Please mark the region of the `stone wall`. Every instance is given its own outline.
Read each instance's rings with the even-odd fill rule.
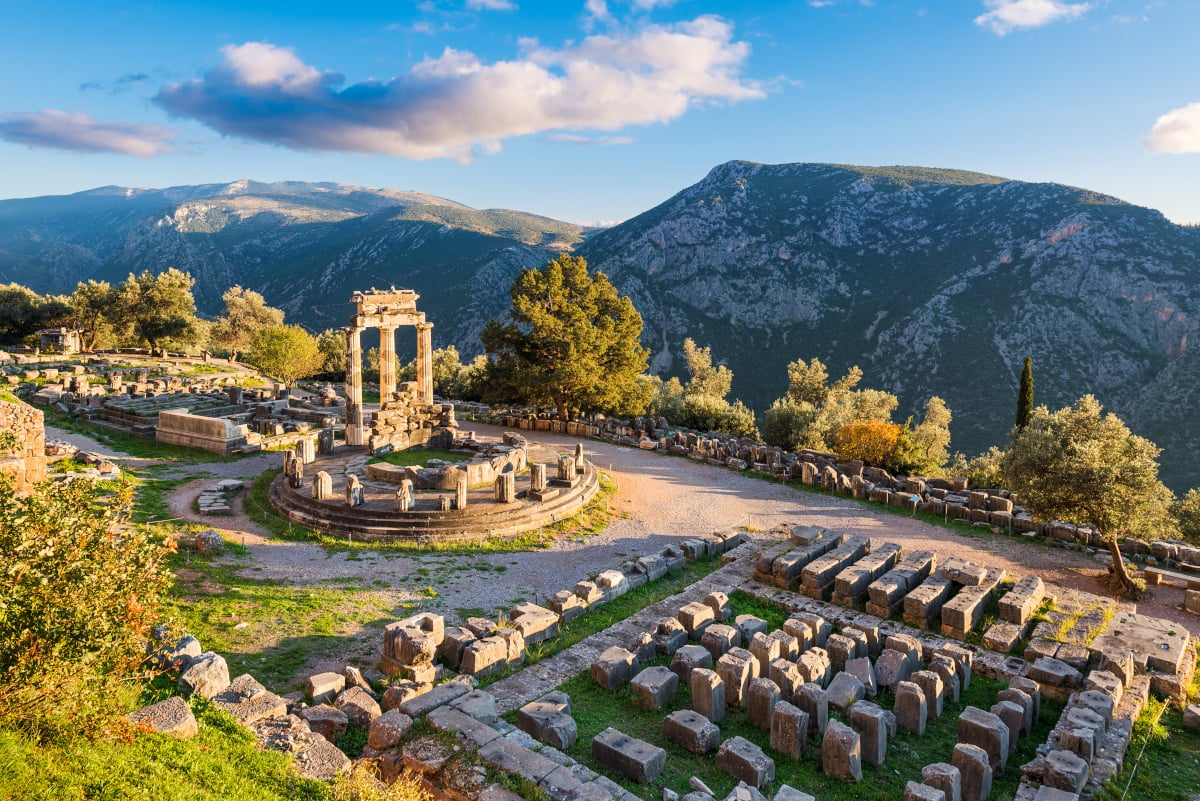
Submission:
[[[236,449],[246,445],[249,428],[244,425],[238,425],[225,418],[211,418],[189,413],[185,409],[159,412],[156,441],[198,448],[224,455],[231,453]]]
[[[15,433],[19,442],[16,452],[0,453],[0,475],[9,475],[14,478],[17,492],[26,492],[36,483],[46,479],[44,416],[42,412],[22,403],[0,402],[0,431]]]

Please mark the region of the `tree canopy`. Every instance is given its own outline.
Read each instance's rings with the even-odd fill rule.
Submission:
[[[645,403],[637,378],[647,367],[648,351],[639,342],[643,320],[628,297],[620,295],[604,273],[590,274],[583,258],[562,253],[541,269],[530,268],[519,273],[510,290],[512,301],[508,322],[490,321],[480,336],[494,365],[498,391],[511,399],[532,404],[556,406],[561,419],[582,410],[639,414]]]
[[[1023,428],[1028,423],[1034,407],[1034,381],[1031,357],[1026,356],[1020,378],[1015,425]]]
[[[297,380],[311,376],[321,371],[327,357],[321,350],[315,337],[298,325],[278,325],[261,329],[250,345],[249,361],[263,373],[290,386]]]
[[[171,268],[157,275],[147,271],[135,276],[131,274],[119,287],[117,297],[120,313],[129,324],[134,336],[156,350],[166,347],[168,342],[184,346],[196,344],[203,340],[204,328],[197,318],[195,301],[191,290],[194,282],[189,274]]]
[[[1172,525],[1168,510],[1174,496],[1158,479],[1158,448],[1146,438],[1134,435],[1117,415],[1104,413],[1100,403],[1089,394],[1071,406],[1051,413],[1044,406],[1035,408],[1025,428],[1015,428],[1000,466],[1007,486],[1029,507],[1037,520],[1058,519],[1094,528],[1108,546],[1114,560],[1114,571],[1125,590],[1132,588],[1117,543],[1124,536],[1154,536],[1170,530]]]
[[[210,343],[215,347],[230,351],[231,359],[236,360],[238,355],[249,348],[257,335],[263,329],[283,324],[285,315],[282,310],[268,306],[260,293],[235,285],[227,290],[222,296],[225,307],[221,314],[213,321],[210,331]]]

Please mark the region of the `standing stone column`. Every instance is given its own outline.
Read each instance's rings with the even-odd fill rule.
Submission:
[[[516,501],[515,482],[515,476],[511,471],[497,475],[495,482],[495,500],[500,503],[512,503]]]
[[[380,335],[379,363],[380,377],[380,400],[381,404],[391,400],[396,390],[396,381],[395,326],[383,326],[379,327]]]
[[[411,479],[403,479],[397,489],[395,501],[396,505],[396,510],[400,512],[409,512],[413,504],[413,485]]]
[[[547,486],[547,476],[546,465],[543,463],[534,463],[530,465],[530,490],[533,492],[541,492],[545,490]]]
[[[468,482],[466,477],[459,477],[456,484],[455,509],[462,511],[467,507],[467,498]]]
[[[423,322],[416,325],[417,333],[417,353],[416,357],[417,369],[417,386],[419,398],[422,403],[431,404],[433,400],[432,341],[432,323]]]
[[[347,343],[346,388],[347,396],[346,419],[346,443],[351,446],[362,446],[364,442],[362,398],[362,368],[361,327],[345,328]]]
[[[296,442],[295,447],[295,455],[305,464],[309,464],[315,461],[316,452],[314,439],[309,436]]]
[[[558,461],[558,479],[561,481],[571,482],[576,473],[575,461],[571,456],[561,456]]]

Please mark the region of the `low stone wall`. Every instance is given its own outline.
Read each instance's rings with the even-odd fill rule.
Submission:
[[[16,434],[18,444],[14,452],[0,453],[0,475],[13,476],[17,492],[26,492],[36,483],[44,480],[47,472],[45,450],[44,416],[41,411],[25,404],[0,401],[0,431]]]
[[[247,444],[248,427],[244,425],[236,425],[227,419],[206,417],[190,413],[184,409],[159,412],[156,439],[160,442],[198,448],[215,453],[226,455]]]

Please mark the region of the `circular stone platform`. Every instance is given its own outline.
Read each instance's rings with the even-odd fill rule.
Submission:
[[[452,541],[477,541],[482,538],[513,537],[569,517],[585,506],[599,491],[599,471],[587,460],[576,487],[561,487],[557,495],[541,503],[528,499],[529,475],[527,470],[516,476],[517,501],[510,503],[498,503],[492,485],[469,489],[466,509],[441,511],[439,497],[448,496],[453,500],[453,491],[414,489],[415,502],[407,513],[396,510],[396,484],[367,477],[368,451],[362,447],[338,446],[333,454],[322,456],[304,467],[303,485],[293,489],[284,474],[277,477],[270,486],[269,498],[276,511],[296,524],[336,535],[349,535],[367,540]],[[530,443],[530,462],[548,462],[547,475],[556,476],[555,451],[544,444]],[[318,501],[312,497],[313,477],[323,470],[332,478],[334,499]],[[358,474],[365,496],[364,504],[352,507],[344,502],[348,474]]]

